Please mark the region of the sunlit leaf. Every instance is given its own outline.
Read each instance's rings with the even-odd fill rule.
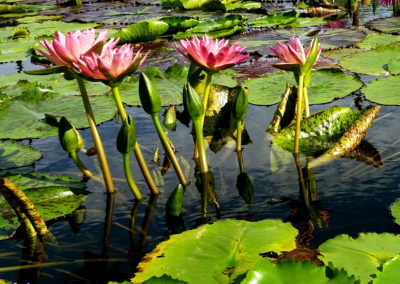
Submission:
[[[378,284],[397,283],[400,278],[400,257],[398,256],[397,256],[383,264],[382,269],[382,271],[378,271],[376,274],[376,279],[374,279],[373,284]]]
[[[191,283],[198,283],[199,278],[203,283],[229,283],[238,276],[244,274],[250,269],[262,258],[259,254],[263,252],[290,250],[295,247],[295,237],[298,231],[289,224],[276,220],[266,220],[258,222],[252,222],[233,220],[218,221],[211,225],[207,225],[173,236],[167,241],[160,243],[152,252],[148,253],[139,265],[139,271],[132,280],[133,283],[139,283],[154,276],[159,277],[166,274],[173,278]]]
[[[5,169],[20,167],[26,166],[31,164],[37,160],[41,158],[42,155],[40,151],[34,149],[27,145],[20,145],[19,143],[10,141],[3,141],[5,142],[0,141],[0,169],[4,170]]]
[[[357,47],[362,48],[369,49],[374,48],[380,45],[386,45],[395,42],[399,42],[400,40],[400,36],[387,34],[370,34],[365,37],[361,42],[356,44]]]
[[[168,31],[169,26],[166,22],[160,21],[144,20],[133,24],[125,28],[122,28],[121,30],[114,34],[114,38],[120,38],[120,43],[131,43],[151,41],[154,40]]]
[[[346,270],[349,275],[354,275],[357,280],[360,280],[361,284],[368,283],[373,280],[372,275],[377,274],[380,266],[400,253],[400,236],[387,233],[378,234],[374,233],[362,233],[355,239],[346,235],[340,235],[323,243],[319,248],[323,256],[322,261],[332,267]]]
[[[395,218],[395,222],[400,225],[400,201],[399,199],[395,201],[390,207],[391,212],[393,217]]]
[[[376,80],[372,81],[360,90],[365,94],[366,99],[376,103],[387,105],[400,105],[400,98],[397,90],[399,90],[400,86],[400,76],[389,76],[385,78],[379,78]]]

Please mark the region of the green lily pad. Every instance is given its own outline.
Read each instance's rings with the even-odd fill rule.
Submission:
[[[161,4],[163,8],[175,8],[194,9],[199,9],[205,4],[209,2],[209,0],[161,0]]]
[[[69,214],[78,208],[84,200],[87,193],[84,189],[84,183],[76,180],[65,177],[60,177],[43,175],[28,174],[7,177],[18,186],[36,206],[40,214],[45,220],[49,220]],[[19,222],[12,209],[4,198],[0,196],[0,238],[4,238],[8,236],[19,227]]]
[[[42,22],[49,21],[57,20],[62,18],[62,15],[47,16],[45,15],[38,15],[36,16],[24,17],[16,20],[20,24],[27,24],[38,23]]]
[[[379,284],[396,283],[400,277],[400,257],[398,256],[397,256],[392,259],[386,262],[382,267],[382,271],[378,271],[376,274],[376,279],[374,279],[373,284]]]
[[[18,143],[10,141],[0,141],[0,169],[4,170],[5,169],[15,168],[30,165],[43,156],[40,151],[34,149],[27,145],[23,146]]]
[[[372,276],[378,272],[378,268],[383,264],[400,253],[400,236],[387,233],[378,234],[374,233],[362,233],[358,238],[354,239],[346,235],[340,235],[323,243],[319,248],[323,256],[322,261],[337,269],[345,269],[349,275],[354,275],[357,280],[360,280],[361,284],[368,283],[373,280]]]
[[[181,16],[177,17],[165,17],[160,19],[169,25],[169,27],[167,31],[169,33],[173,33],[186,30],[195,27],[199,22],[199,20],[192,17],[186,16]]]
[[[235,2],[226,3],[225,5],[226,11],[241,10],[251,10],[258,9],[262,7],[262,5],[260,2],[252,1],[233,1]]]
[[[312,26],[323,25],[328,23],[328,21],[322,19],[317,17],[308,18],[300,17],[300,12],[292,11],[285,13],[278,13],[270,15],[266,15],[245,21],[244,24],[254,27],[262,27],[266,28],[277,27],[286,27],[284,26],[296,28]]]
[[[322,69],[312,71],[311,83],[308,88],[309,104],[317,104],[326,103],[338,98],[344,97],[348,95],[352,92],[360,88],[362,84],[359,80],[345,73],[338,69]],[[271,75],[267,74],[259,78],[246,80],[244,85],[250,89],[249,98],[249,102],[258,105],[271,105],[280,102],[282,94],[285,90],[287,81],[292,85],[296,84],[293,74],[289,72],[281,72]]]
[[[367,49],[375,48],[376,47],[382,45],[386,45],[395,42],[399,42],[400,40],[400,36],[387,34],[370,34],[365,37],[361,42],[356,44],[356,47]]]
[[[28,49],[29,49],[33,47],[39,47],[37,40],[33,40],[30,38],[21,38],[19,39],[12,40],[1,42],[0,40],[0,61],[1,63],[6,62],[22,60],[24,60],[27,56]]]
[[[400,98],[397,91],[400,86],[400,76],[389,76],[385,78],[379,78],[376,80],[372,81],[360,90],[365,94],[366,99],[376,103],[387,105],[400,105]]]
[[[245,273],[255,265],[262,258],[259,254],[263,252],[273,251],[278,253],[284,250],[292,250],[295,246],[295,237],[298,231],[289,224],[276,220],[266,220],[258,222],[252,222],[233,220],[218,221],[211,225],[207,225],[173,236],[167,241],[161,243],[151,252],[147,254],[138,267],[139,271],[132,280],[133,283],[140,283],[154,276],[159,277],[166,274],[173,278],[191,283],[198,283],[199,278],[203,283],[231,283],[236,277]]]
[[[145,42],[154,40],[162,35],[168,31],[169,26],[166,22],[160,21],[143,20],[133,24],[127,27],[122,29],[114,34],[114,38],[120,38],[120,43],[130,43]]]
[[[400,34],[400,19],[397,17],[390,17],[388,18],[382,18],[370,21],[365,24],[366,27],[371,29],[380,32],[392,34]]]
[[[400,72],[400,58],[393,58],[395,59],[391,59],[388,64],[388,70],[390,73],[396,75],[394,74],[399,74]]]
[[[390,60],[399,56],[400,48],[400,43],[393,43],[388,45],[383,46],[379,46],[373,49],[364,51],[361,50],[347,57],[340,61],[340,65],[344,68],[353,72],[371,75],[388,75],[389,73],[384,67]]]
[[[143,282],[143,284],[186,284],[187,282],[176,280],[166,275],[165,275],[161,277],[153,277]],[[126,283],[128,284],[132,283],[130,282]]]
[[[400,200],[398,199],[390,206],[390,210],[392,215],[395,219],[395,222],[400,225]]]
[[[318,266],[314,263],[306,261],[307,262],[291,261],[281,261],[277,264],[273,264],[268,259],[263,259],[251,270],[247,274],[245,279],[240,283],[245,284],[260,284],[264,283],[285,284],[305,283],[310,284],[327,284],[329,283],[346,284],[344,283],[355,284],[355,278],[349,278],[345,272],[341,271],[334,274],[332,278],[328,278],[325,271],[326,267],[322,266]]]

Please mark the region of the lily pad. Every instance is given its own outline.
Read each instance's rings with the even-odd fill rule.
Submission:
[[[382,18],[370,21],[365,24],[365,26],[373,30],[374,30],[385,33],[394,34],[400,34],[400,19],[397,17],[391,17],[387,18]]]
[[[400,225],[400,200],[398,199],[390,206],[390,210],[392,215],[395,219],[395,222]]]
[[[281,261],[276,264],[271,263],[268,259],[263,259],[251,270],[247,274],[245,279],[240,283],[245,284],[260,284],[265,283],[284,284],[293,284],[297,283],[318,284],[330,283],[345,284],[355,284],[355,278],[349,278],[345,272],[341,271],[334,274],[332,278],[328,278],[325,271],[327,267],[321,266],[317,266],[315,263],[306,261],[305,262],[295,261]]]
[[[378,271],[376,274],[376,279],[374,279],[373,283],[375,284],[379,284],[396,283],[400,277],[400,257],[398,256],[397,256],[385,263],[382,267],[382,271]]]
[[[27,175],[19,175],[7,177],[18,186],[36,206],[40,214],[45,220],[49,220],[69,214],[78,208],[84,200],[87,193],[84,189],[84,183],[76,180],[65,177],[61,177],[42,175],[29,174]],[[19,227],[19,222],[12,209],[4,198],[0,197],[0,238],[4,238],[8,236]]]
[[[291,11],[286,13],[278,13],[270,15],[266,15],[245,21],[244,24],[254,27],[262,27],[266,28],[277,27],[291,27],[296,28],[312,26],[323,25],[329,22],[317,17],[308,18],[300,17],[300,12]]]
[[[245,273],[255,265],[262,258],[259,253],[273,251],[277,253],[295,248],[295,237],[298,231],[289,224],[276,220],[266,220],[258,222],[252,222],[233,220],[218,221],[211,225],[207,225],[173,236],[167,241],[160,243],[153,252],[148,253],[139,265],[138,271],[132,281],[134,283],[140,283],[154,276],[159,277],[166,274],[173,278],[191,283],[198,283],[199,278],[203,283],[231,283],[236,277]]]
[[[399,95],[397,91],[400,86],[400,76],[389,76],[385,78],[379,78],[376,80],[372,81],[360,90],[365,94],[365,98],[376,103],[387,105],[400,105],[400,99]]]
[[[353,72],[364,74],[373,75],[388,75],[389,73],[384,67],[390,60],[399,56],[400,48],[400,43],[391,43],[393,44],[383,46],[379,46],[373,49],[364,51],[359,51],[347,57],[340,61],[340,65],[344,68]]]
[[[162,35],[168,31],[169,26],[166,22],[160,21],[143,20],[133,24],[125,28],[122,28],[121,30],[114,34],[114,38],[120,38],[120,43],[130,43],[145,42],[154,40]]]
[[[356,44],[356,47],[367,49],[375,48],[376,47],[382,45],[386,45],[395,42],[399,42],[400,40],[400,36],[387,34],[370,34],[365,37],[361,42]]]
[[[312,71],[311,83],[308,88],[309,104],[317,104],[326,103],[338,98],[344,97],[348,95],[352,92],[360,88],[362,84],[359,80],[345,73],[338,69],[324,69]],[[250,89],[249,98],[249,102],[258,105],[271,105],[280,102],[282,94],[285,90],[287,81],[291,84],[296,84],[293,74],[288,72],[282,72],[270,75],[268,73],[260,78],[246,80],[244,85]]]
[[[373,280],[372,276],[378,272],[378,268],[383,264],[400,253],[400,236],[387,233],[378,234],[374,233],[361,233],[358,238],[354,239],[346,235],[340,235],[323,243],[319,248],[321,251],[323,261],[333,267],[339,269],[345,269],[349,275],[354,275],[357,280],[360,280],[361,284],[368,283]]]
[[[392,74],[399,74],[400,72],[400,58],[395,58],[390,60],[387,67],[389,72]]]
[[[175,8],[194,9],[199,9],[205,4],[209,2],[209,0],[165,0],[161,0],[161,4],[163,8]]]
[[[34,149],[29,146],[25,145],[20,145],[19,143],[10,141],[0,141],[0,168],[1,170],[20,167],[30,165],[43,156],[40,151]]]

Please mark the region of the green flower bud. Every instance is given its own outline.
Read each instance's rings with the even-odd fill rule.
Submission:
[[[176,129],[176,110],[175,106],[170,106],[167,110],[164,117],[163,123],[166,128],[167,129],[173,131],[177,130]]]
[[[80,134],[74,126],[65,117],[61,117],[59,124],[58,131],[60,143],[62,147],[65,151],[69,153],[74,152],[78,152],[83,146],[83,139]]]
[[[248,102],[248,89],[246,88],[241,87],[239,92],[236,97],[233,104],[233,116],[236,121],[241,121],[245,118],[247,110]]]
[[[120,129],[118,134],[116,143],[118,151],[122,154],[130,154],[134,149],[136,142],[136,131],[135,124],[133,119],[129,114],[126,119],[124,121]]]
[[[149,78],[142,72],[139,76],[139,94],[142,105],[145,111],[149,114],[158,114],[161,110],[162,109],[160,97],[157,91]]]
[[[183,88],[183,103],[185,108],[188,112],[190,117],[192,120],[199,119],[201,118],[204,112],[204,108],[202,103],[197,93],[188,82]]]
[[[172,192],[169,196],[166,205],[166,209],[165,209],[167,217],[168,216],[178,216],[181,212],[183,204],[184,190],[183,186],[179,183],[178,185]]]

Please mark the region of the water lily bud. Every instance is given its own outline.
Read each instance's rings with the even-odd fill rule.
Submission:
[[[176,129],[176,110],[175,106],[170,106],[166,112],[164,118],[163,123],[166,128],[167,129],[173,131],[177,130]]]
[[[204,112],[204,108],[202,103],[197,93],[192,87],[189,82],[188,85],[187,83],[183,88],[183,103],[185,108],[188,112],[190,117],[192,120],[199,119],[201,118]]]
[[[246,88],[241,87],[239,92],[234,101],[233,106],[233,116],[236,121],[241,121],[245,118],[247,110],[248,102],[248,89]]]
[[[139,76],[139,94],[142,105],[145,111],[149,114],[156,114],[160,112],[162,108],[161,103],[160,97],[157,91],[149,78],[142,72]]]
[[[312,40],[312,41],[310,50],[303,67],[301,67],[301,71],[304,73],[305,73],[311,69],[314,65],[317,60],[319,55],[320,49],[318,42],[318,38],[317,37]]]
[[[122,154],[130,154],[134,149],[136,142],[136,131],[135,124],[133,119],[129,114],[126,119],[124,121],[120,129],[118,134],[116,143],[118,151]]]
[[[183,186],[180,183],[172,192],[168,198],[165,211],[166,211],[166,215],[173,216],[178,216],[181,212],[183,204],[184,190]]]
[[[83,146],[83,139],[80,134],[74,126],[65,117],[61,117],[59,124],[59,127],[58,131],[60,143],[65,152],[69,152],[67,153],[75,152],[79,151]]]

